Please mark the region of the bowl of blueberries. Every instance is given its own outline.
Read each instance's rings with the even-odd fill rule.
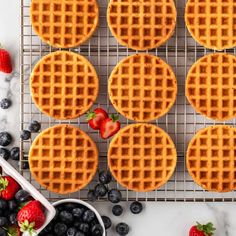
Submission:
[[[56,214],[54,218],[39,235],[44,236],[51,236],[55,235],[60,236],[105,236],[106,234],[105,227],[103,221],[101,217],[95,208],[86,202],[78,199],[63,199],[52,204],[56,210]]]

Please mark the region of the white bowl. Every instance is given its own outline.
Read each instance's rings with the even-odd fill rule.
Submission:
[[[44,208],[45,208],[45,212],[46,220],[43,226],[37,230],[36,231],[37,233],[41,232],[44,227],[53,219],[56,213],[55,209],[45,197],[38,191],[22,176],[5,160],[2,158],[0,158],[0,165],[2,169],[4,174],[8,175],[15,179],[22,188],[23,189],[30,193],[31,196],[36,200],[40,201]]]
[[[52,204],[54,205],[52,206],[56,206],[67,203],[76,203],[82,205],[86,207],[94,212],[99,222],[103,229],[103,236],[106,236],[106,233],[104,224],[102,219],[100,215],[95,208],[86,202],[78,199],[62,199],[64,200],[60,200]]]

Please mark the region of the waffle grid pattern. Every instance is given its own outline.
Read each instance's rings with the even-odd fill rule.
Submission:
[[[109,4],[107,14],[108,24],[112,33],[116,38],[122,45],[135,50],[145,50],[155,48],[166,42],[173,34],[176,23],[176,14],[177,16],[175,5],[172,0],[148,0],[144,1],[134,0],[111,0]]]
[[[98,24],[99,12],[98,6],[96,0],[69,0],[71,1],[63,0],[32,0],[31,7],[31,22],[33,27],[35,31],[39,36],[42,40],[51,45],[56,47],[67,48],[78,46],[84,42],[92,35],[96,28]]]
[[[98,77],[94,68],[87,60],[87,59],[80,55],[75,53],[64,51],[58,51],[47,55],[38,62],[32,71],[30,84],[31,86],[31,94],[34,101],[37,106],[41,111],[54,118],[63,120],[76,118],[86,112],[93,104],[97,98],[99,87]]]
[[[47,129],[37,136],[32,145],[29,154],[30,169],[33,176],[42,186],[55,193],[63,194],[76,192],[86,186],[92,179],[96,172],[98,161],[98,152],[95,144],[87,134],[75,127],[67,125],[58,125]]]
[[[158,127],[150,124],[133,124],[126,127],[119,131],[113,139],[110,144],[108,152],[108,164],[113,175],[118,182],[125,187],[131,190],[144,192],[154,190],[165,184],[172,175],[176,166],[177,156],[174,144],[168,134]]]
[[[225,192],[232,191],[236,189],[236,129],[232,127],[224,125],[219,125],[206,128],[199,131],[190,142],[187,152],[187,167],[190,174],[197,184],[201,186],[205,189],[209,191]]]
[[[129,56],[121,61],[114,69],[109,79],[108,86],[108,91],[111,102],[118,111],[127,118],[138,121],[150,121],[158,118],[168,112],[173,105],[175,101],[177,93],[177,82],[173,71],[169,65],[159,58],[155,56],[146,54],[139,54],[137,55]]]
[[[201,58],[193,65],[189,71],[186,82],[186,95],[189,101],[194,108],[199,112],[209,118],[222,121],[231,119],[236,116],[236,57],[233,55],[222,53],[216,53],[207,55]]]
[[[221,50],[229,48],[236,46],[236,26],[235,28],[236,20],[236,2],[233,0],[224,0],[226,1],[218,0],[188,0],[186,7],[185,14],[185,19],[187,27],[190,33],[197,42],[202,45],[208,48],[212,49]]]

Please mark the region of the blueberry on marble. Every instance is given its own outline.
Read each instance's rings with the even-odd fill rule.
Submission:
[[[6,98],[5,98],[1,100],[0,103],[0,107],[3,109],[8,109],[11,105],[12,103],[10,99]]]
[[[119,216],[123,213],[123,209],[121,205],[114,205],[112,208],[112,212],[115,216]]]
[[[3,159],[8,160],[10,156],[10,151],[4,148],[0,148],[0,158],[5,158]]]
[[[129,232],[129,226],[125,223],[122,222],[122,223],[117,224],[116,228],[116,232],[121,236],[124,236],[128,234]]]
[[[37,121],[35,120],[31,122],[28,128],[30,132],[32,132],[37,133],[41,128],[41,124]]]
[[[10,151],[10,158],[13,160],[19,160],[20,158],[20,151],[19,147],[13,147]]]
[[[131,202],[130,209],[133,214],[139,214],[142,210],[143,208],[142,203],[141,203],[137,201],[136,201],[132,203]]]
[[[108,200],[113,203],[117,203],[121,201],[122,199],[122,195],[120,191],[116,189],[111,189],[108,193]]]
[[[11,144],[12,140],[12,136],[7,132],[0,132],[0,146],[7,146]]]

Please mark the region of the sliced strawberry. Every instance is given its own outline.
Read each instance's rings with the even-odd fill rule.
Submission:
[[[99,130],[102,122],[104,120],[107,118],[108,118],[108,116],[106,112],[106,111],[101,108],[96,108],[95,110],[88,113],[87,116],[87,120],[90,127],[95,130]]]
[[[201,224],[197,222],[197,225],[191,227],[189,234],[189,236],[212,236],[215,230],[216,230],[213,225],[212,223],[208,223],[205,225],[201,225]]]
[[[5,73],[11,73],[12,71],[12,67],[10,55],[8,52],[9,51],[7,51],[1,47],[1,44],[0,47],[0,71],[4,72]]]
[[[106,118],[106,119],[102,121],[100,129],[100,133],[102,138],[105,139],[106,139],[112,136],[117,133],[120,129],[120,122],[118,120],[118,115],[114,115],[113,113],[110,118]]]
[[[0,198],[4,199],[5,200],[9,200],[13,199],[16,193],[20,188],[20,186],[12,177],[8,176],[1,176],[0,179]]]

